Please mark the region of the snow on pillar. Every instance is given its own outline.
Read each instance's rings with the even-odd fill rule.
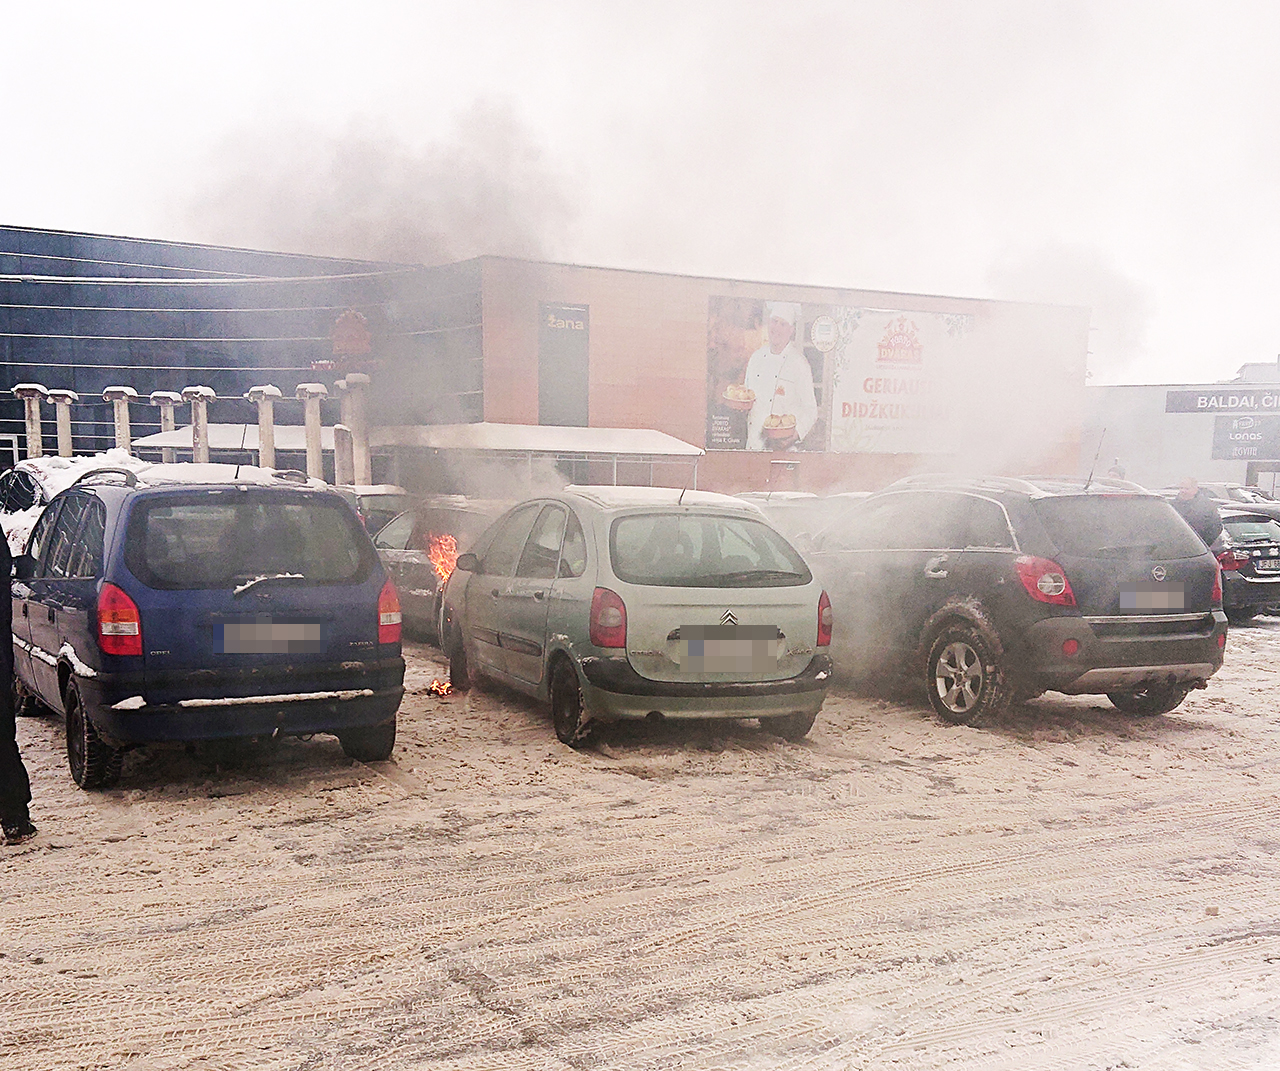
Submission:
[[[183,396],[177,392],[165,391],[155,391],[150,394],[149,399],[151,405],[160,408],[160,425],[162,433],[176,430],[175,407],[183,402]],[[162,447],[162,462],[169,464],[176,462],[176,449],[172,447]]]
[[[112,402],[115,431],[115,446],[127,453],[131,453],[131,435],[129,403],[137,398],[137,393],[134,388],[126,386],[108,386],[103,393],[103,400]]]
[[[282,392],[275,386],[269,384],[251,387],[245,396],[256,404],[258,416],[258,463],[262,468],[275,469],[274,401],[282,397]]]
[[[198,385],[185,387],[182,392],[182,397],[191,403],[192,426],[193,462],[206,464],[209,460],[209,440],[207,406],[210,401],[216,398],[216,393],[211,387]]]
[[[367,389],[371,377],[362,373],[349,373],[345,378],[346,396],[348,412],[343,421],[351,430],[353,441],[355,484],[366,485],[372,484],[371,462],[367,408]]]
[[[338,485],[348,485],[356,483],[353,453],[353,439],[351,429],[341,423],[334,426],[334,452],[335,474],[334,482]]]
[[[48,401],[54,405],[57,431],[58,454],[62,457],[73,457],[73,443],[70,406],[79,401],[79,395],[74,391],[63,389],[49,390]]]
[[[24,401],[27,458],[35,458],[43,456],[43,447],[40,411],[40,402],[48,396],[48,390],[41,384],[18,384],[13,389],[13,394]]]
[[[305,402],[305,433],[307,476],[323,480],[323,459],[321,433],[321,400],[329,395],[327,388],[322,383],[301,383],[296,387],[296,397]]]

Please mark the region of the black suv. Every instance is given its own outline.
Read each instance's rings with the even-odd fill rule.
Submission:
[[[1050,689],[1070,694],[1105,693],[1122,712],[1146,715],[1167,713],[1221,667],[1227,631],[1219,569],[1214,556],[1166,500],[1132,483],[1112,479],[910,477],[863,501],[859,508],[819,535],[807,559],[830,596],[837,626],[832,651],[838,670],[862,677],[906,676],[924,683],[935,711],[950,722],[968,722]]]

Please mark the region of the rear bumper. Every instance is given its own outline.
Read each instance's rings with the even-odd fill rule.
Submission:
[[[1045,688],[1070,694],[1097,694],[1159,684],[1204,682],[1221,668],[1224,653],[1219,641],[1227,632],[1226,616],[1220,609],[1201,614],[1138,615],[1106,618],[1060,617],[1045,619],[1028,627],[1024,640],[1025,663],[1022,669]],[[1063,654],[1063,643],[1074,639],[1079,647],[1073,656]]]
[[[1261,608],[1266,606],[1280,604],[1280,575],[1263,578],[1246,577],[1235,571],[1223,573],[1223,600],[1224,608],[1232,610],[1250,608]]]
[[[831,680],[832,662],[828,654],[817,654],[801,674],[780,680],[752,682],[714,683],[657,681],[640,676],[626,659],[587,658],[582,661],[584,703],[592,716],[608,719],[642,718],[654,713],[673,718],[764,717],[816,712],[821,708]]]
[[[163,703],[145,703],[145,682],[131,676],[103,674],[93,678],[76,678],[92,722],[102,739],[115,746],[171,741],[187,741],[283,734],[333,733],[383,724],[395,717],[403,695],[403,659],[368,664],[365,670],[350,668],[340,676],[332,674],[318,686],[300,674],[292,680],[295,687],[313,687],[307,691],[272,690],[267,694],[251,694],[244,681],[228,682],[225,688],[210,688],[208,681],[179,699],[170,689]]]

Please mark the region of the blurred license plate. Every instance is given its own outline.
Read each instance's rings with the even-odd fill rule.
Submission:
[[[222,624],[222,653],[231,654],[258,653],[279,653],[283,654],[318,653],[325,651],[327,646],[324,623],[312,621],[289,621],[263,616]]]
[[[779,654],[779,630],[772,626],[681,626],[679,658],[681,667],[694,672],[765,672],[777,669]]]
[[[1182,583],[1145,583],[1139,584],[1122,585],[1120,595],[1120,610],[1156,611],[1163,610],[1180,610],[1185,608],[1184,589]]]
[[[1280,571],[1280,558],[1272,559],[1260,559],[1253,562],[1254,568],[1259,571]]]

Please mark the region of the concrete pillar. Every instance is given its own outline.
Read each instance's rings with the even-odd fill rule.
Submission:
[[[79,395],[74,391],[63,389],[49,390],[48,401],[55,406],[58,452],[60,457],[70,457],[74,454],[70,406],[79,401]]]
[[[334,456],[335,472],[334,483],[338,485],[347,485],[356,483],[355,476],[353,453],[353,441],[351,429],[342,424],[336,424],[334,428]]]
[[[307,476],[323,479],[323,458],[321,434],[321,400],[329,395],[323,383],[301,383],[296,387],[296,397],[305,402],[305,432]]]
[[[207,407],[209,402],[216,398],[216,392],[210,387],[197,385],[184,388],[181,396],[191,403],[193,446],[193,462],[206,464],[209,460],[209,440]]]
[[[349,373],[344,380],[346,388],[345,396],[348,412],[342,420],[351,430],[353,440],[355,484],[368,485],[372,483],[370,442],[367,415],[367,389],[371,377],[362,373]]]
[[[48,396],[48,390],[41,384],[17,384],[13,389],[14,395],[23,400],[25,413],[26,449],[28,458],[43,457],[43,446],[40,410],[40,402]]]
[[[130,401],[137,398],[137,393],[134,388],[126,386],[108,386],[103,393],[103,400],[112,402],[115,428],[115,446],[127,453],[131,453],[131,432],[129,408]]]
[[[272,469],[276,467],[273,405],[275,400],[282,397],[282,393],[276,386],[268,384],[251,388],[246,395],[248,399],[256,403],[258,415],[258,463],[260,467]]]
[[[183,402],[183,396],[177,392],[165,391],[155,391],[150,394],[149,398],[150,404],[160,408],[160,427],[162,433],[176,430],[175,407]],[[177,456],[176,449],[172,447],[161,447],[162,462],[168,464],[175,463]]]

